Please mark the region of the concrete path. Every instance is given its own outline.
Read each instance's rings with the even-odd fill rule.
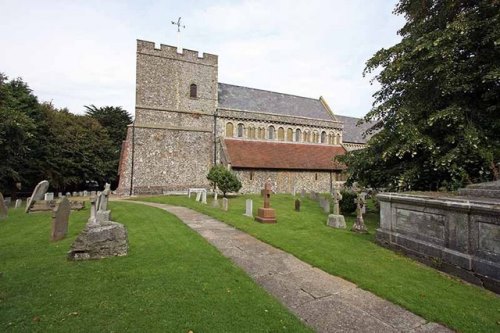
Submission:
[[[163,209],[175,215],[206,239],[222,253],[240,267],[260,285],[317,332],[453,332],[445,327],[435,323],[428,322],[422,318],[402,308],[359,288],[355,284],[331,275],[300,260],[288,253],[273,247],[249,235],[213,218],[186,208],[161,204],[140,202],[143,204]]]

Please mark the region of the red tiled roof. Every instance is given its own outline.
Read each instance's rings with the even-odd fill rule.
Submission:
[[[345,169],[344,165],[332,161],[335,156],[345,154],[345,149],[341,146],[335,146],[319,144],[302,144],[278,142],[251,141],[232,139],[224,139],[228,160],[233,168],[283,169],[306,170],[336,170]]]

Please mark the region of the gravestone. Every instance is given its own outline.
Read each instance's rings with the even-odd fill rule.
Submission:
[[[366,203],[366,199],[367,193],[365,192],[363,192],[360,194],[363,202]],[[366,214],[366,204],[363,204],[361,210],[362,214]]]
[[[340,200],[342,200],[342,196],[340,192],[337,188],[333,189],[332,199],[333,213],[329,215],[327,221],[327,225],[332,227],[334,228],[345,229],[346,225],[344,216],[340,214],[339,203]]]
[[[84,192],[83,191],[79,191],[78,193],[80,197],[83,197],[84,196]]]
[[[70,204],[68,198],[64,197],[59,204],[57,208],[53,210],[52,215],[52,220],[51,241],[57,241],[63,239],[66,235],[68,230],[68,226],[70,211]]]
[[[70,192],[66,192],[66,196],[69,197],[71,197],[71,193]]]
[[[251,199],[247,199],[246,202],[246,208],[245,213],[244,215],[249,217],[253,217],[253,201]]]
[[[201,201],[201,191],[199,191],[196,193],[196,197],[195,201],[197,202]]]
[[[295,202],[295,211],[300,212],[301,207],[301,203],[300,199],[296,199]]]
[[[22,205],[22,199],[17,199],[15,203],[15,208],[20,208]]]
[[[4,200],[5,205],[8,207],[11,205],[12,198],[10,197],[5,197]]]
[[[214,193],[214,198],[212,202],[212,207],[217,208],[219,207],[218,196],[218,194],[216,190]]]
[[[47,192],[46,194],[45,192],[44,199],[45,200],[47,201],[54,200],[54,193],[52,192]]]
[[[228,211],[228,199],[224,197],[222,200],[222,208],[224,211]]]
[[[49,186],[49,182],[46,180],[44,180],[39,183],[38,183],[33,192],[30,198],[28,198],[26,206],[25,212],[28,213],[31,207],[35,202],[36,201],[43,200],[44,196],[47,191]]]
[[[202,193],[201,201],[203,204],[207,204],[207,193],[208,192],[204,191]]]
[[[87,197],[89,193],[88,192],[86,189],[84,192],[83,190],[83,196]]]
[[[92,196],[97,196],[97,192],[95,191],[91,191],[90,194]]]
[[[362,210],[364,205],[365,205],[365,202],[360,192],[358,195],[356,199],[355,198],[356,206],[356,212],[357,218],[356,216],[356,221],[353,225],[352,229],[351,230],[356,232],[363,233],[367,233],[368,231],[364,222]]]
[[[78,196],[78,192],[74,191],[72,193],[73,198],[74,197]]]
[[[264,207],[258,209],[258,213],[255,219],[259,222],[264,223],[277,223],[275,211],[274,209],[270,207],[271,185],[269,182],[266,182],[263,193],[264,195]]]
[[[330,204],[329,200],[325,199],[324,198],[323,205],[323,211],[328,214],[330,213]]]
[[[58,192],[58,198],[62,198],[63,197],[63,193],[62,192]]]
[[[99,259],[114,256],[125,256],[128,252],[128,234],[124,225],[116,222],[110,221],[110,212],[107,207],[108,201],[108,197],[110,193],[110,185],[106,183],[104,191],[100,193],[99,198],[91,197],[91,215],[84,229],[76,239],[68,253],[68,259],[73,260],[78,260]]]
[[[2,193],[0,191],[0,220],[6,218],[8,214],[8,208],[4,201],[4,198]]]
[[[306,195],[306,193],[305,189],[302,189],[301,192],[301,196],[303,199]]]
[[[297,187],[293,186],[293,190],[292,193],[295,198],[296,195],[296,188]]]

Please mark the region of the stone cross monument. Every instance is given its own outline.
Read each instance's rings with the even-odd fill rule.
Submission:
[[[258,209],[258,213],[256,218],[255,218],[258,222],[265,223],[276,223],[276,216],[275,211],[274,209],[270,207],[271,185],[269,182],[266,182],[263,192],[264,202],[264,207]]]
[[[360,194],[362,193],[358,193],[356,200],[355,198],[356,206],[356,213],[357,217],[356,218],[356,222],[353,224],[352,231],[363,233],[367,233],[368,231],[366,226],[364,223],[363,217],[362,212],[363,214],[363,208],[365,204],[364,196]]]
[[[335,187],[334,187],[332,195],[333,207],[333,213],[329,215],[328,214],[327,225],[332,227],[335,228],[342,228],[342,229],[346,228],[346,225],[344,216],[340,214],[339,201],[342,200],[342,196],[339,190]]]

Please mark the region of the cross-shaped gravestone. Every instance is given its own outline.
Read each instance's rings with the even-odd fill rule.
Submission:
[[[352,227],[352,231],[363,233],[369,232],[368,231],[366,225],[364,224],[363,215],[362,209],[365,204],[365,201],[360,193],[358,193],[356,200],[355,198],[356,206],[356,216],[357,214],[356,221]]]

